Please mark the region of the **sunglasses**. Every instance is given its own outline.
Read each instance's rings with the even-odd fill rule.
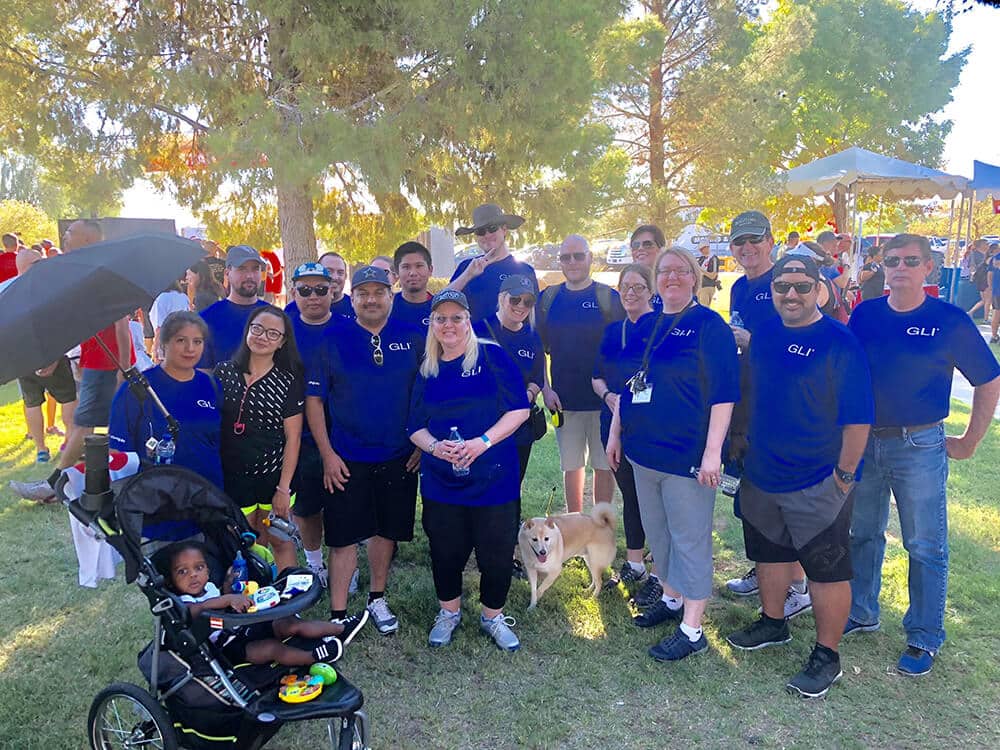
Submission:
[[[513,307],[518,307],[522,306],[526,308],[531,308],[534,304],[534,297],[531,295],[523,295],[519,296],[509,296],[508,298],[509,304]]]
[[[381,346],[381,340],[379,335],[375,334],[371,338],[370,344],[374,347],[373,358],[375,364],[380,367],[384,364],[384,355]]]
[[[458,314],[449,316],[440,315],[432,316],[431,321],[437,325],[442,326],[449,322],[455,325],[459,325],[468,319],[465,315]]]
[[[578,262],[582,261],[586,259],[586,252],[573,252],[571,253],[564,253],[559,255],[559,260],[562,262],[576,261]]]
[[[920,256],[907,256],[903,257],[899,256],[888,256],[883,259],[883,264],[889,268],[895,268],[899,266],[901,262],[907,267],[911,268],[915,268],[921,265],[925,260]]]
[[[329,291],[329,286],[324,286],[322,285],[313,287],[313,286],[304,285],[295,287],[296,293],[302,297],[307,298],[314,294],[318,297],[326,297]]]
[[[657,247],[656,243],[651,240],[644,240],[642,241],[633,241],[630,243],[631,249],[636,250],[641,248],[644,249],[653,249]]]
[[[793,282],[773,281],[772,286],[773,291],[783,295],[788,293],[790,289],[794,288],[797,294],[802,295],[808,294],[816,286],[815,282]]]
[[[758,235],[756,236],[743,236],[731,241],[731,244],[736,247],[741,247],[748,243],[758,245],[766,239],[766,235]]]
[[[477,228],[474,230],[474,234],[481,237],[495,232],[499,229],[500,225],[496,224],[492,224],[486,226]]]
[[[252,323],[249,328],[249,332],[256,337],[265,337],[268,341],[275,342],[279,341],[284,336],[284,332],[279,330],[266,328],[262,325],[257,323]]]

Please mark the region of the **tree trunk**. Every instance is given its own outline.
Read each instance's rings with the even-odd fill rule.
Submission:
[[[317,246],[314,225],[314,208],[308,184],[293,185],[276,182],[276,189],[280,231],[284,255],[286,273],[284,277],[287,286],[291,283],[291,270],[303,263],[315,261],[317,257]]]
[[[841,233],[851,231],[851,227],[848,226],[847,205],[847,193],[845,188],[841,187],[837,187],[834,192],[833,201],[833,216],[836,232]]]
[[[649,70],[649,119],[648,123],[649,139],[649,169],[652,198],[650,221],[662,227],[666,217],[665,196],[666,189],[665,168],[665,129],[663,119],[663,105],[664,87],[661,60],[657,59]],[[652,5],[652,13],[663,19],[663,3],[657,2]]]

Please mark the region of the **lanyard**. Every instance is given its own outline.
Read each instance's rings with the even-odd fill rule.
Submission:
[[[242,397],[241,397],[236,418],[233,424],[233,433],[238,436],[244,434],[246,428],[246,424],[242,420],[244,406],[247,396],[252,385],[264,377],[270,369],[259,377],[255,378],[251,376],[247,379]],[[242,379],[242,373],[239,373],[241,381]]]
[[[656,323],[648,341],[639,370],[626,384],[635,393],[640,392],[646,389],[646,375],[649,365],[649,360],[653,350],[666,341],[689,309],[696,303],[692,300],[688,305],[677,314],[658,345],[654,346],[656,336],[663,318],[662,312]]]

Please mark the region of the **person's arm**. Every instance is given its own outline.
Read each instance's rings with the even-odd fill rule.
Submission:
[[[237,612],[245,612],[249,606],[253,603],[249,598],[242,594],[229,594],[209,599],[202,602],[185,602],[186,605],[192,618],[197,617],[202,611],[232,609]]]
[[[855,472],[863,456],[869,438],[870,424],[849,424],[843,426],[842,446],[837,465],[843,471]],[[834,480],[843,492],[847,492],[850,488],[850,484],[842,483],[834,471]]]
[[[329,437],[324,406],[322,397],[308,395],[306,399],[306,417],[313,437],[315,441],[323,463],[324,471],[324,486],[328,492],[332,492],[336,489],[342,490],[350,475],[345,463],[333,449]]]
[[[960,460],[969,458],[973,456],[978,445],[991,425],[1000,393],[1000,375],[992,380],[974,388],[971,412],[967,428],[962,436],[947,436],[946,441],[947,455],[951,458]]]
[[[448,440],[437,440],[427,428],[422,428],[410,435],[410,439],[418,451],[425,452],[435,457],[456,465],[459,461],[459,445]]]
[[[721,452],[728,430],[734,406],[734,402],[712,404],[710,411],[710,417],[705,447],[697,476],[697,480],[701,485],[709,487],[717,487],[720,481],[722,461]]]
[[[617,408],[619,394],[612,392],[604,378],[591,378],[592,388],[597,396],[613,411]]]
[[[468,263],[464,270],[451,281],[446,288],[458,291],[463,291],[468,284],[475,278],[481,275],[488,264],[487,256],[483,255],[475,258]]]
[[[621,442],[621,425],[619,407],[620,399],[612,410],[612,420],[610,428],[609,437],[606,449],[606,454],[610,468],[614,471],[617,471],[623,458]]]
[[[498,421],[483,434],[489,441],[490,445],[496,444],[510,436],[528,419],[530,410],[526,408],[511,410],[502,415]],[[465,444],[465,455],[455,464],[461,468],[470,466],[477,458],[488,450],[487,442],[480,438],[468,439]]]
[[[275,514],[285,519],[289,518],[291,491],[290,485],[296,469],[300,448],[303,421],[303,417],[300,413],[283,419],[285,442],[282,459],[282,466],[279,481],[272,499],[272,509]]]
[[[129,319],[127,316],[115,322],[114,329],[118,353],[118,357],[120,368],[118,377],[122,377],[122,371],[129,369],[131,365],[131,334],[129,328]]]

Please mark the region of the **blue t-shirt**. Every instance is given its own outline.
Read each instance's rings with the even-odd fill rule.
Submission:
[[[338,316],[353,319],[356,317],[351,301],[350,295],[344,294],[340,300],[336,302],[331,302],[330,309],[334,316]],[[300,316],[296,301],[293,300],[285,306],[284,311],[293,319]]]
[[[990,258],[987,262],[989,268],[989,272],[992,273],[992,297],[1000,296],[1000,254],[996,254]]]
[[[753,336],[756,332],[757,327],[764,322],[779,317],[772,300],[770,288],[773,276],[773,268],[758,277],[751,279],[744,275],[735,282],[731,289],[730,312],[737,311],[743,322],[743,326]]]
[[[210,375],[196,370],[192,379],[186,382],[177,381],[158,366],[146,370],[144,374],[171,415],[178,421],[180,428],[176,441],[174,464],[193,471],[223,489],[223,474],[220,453],[222,391]],[[111,449],[137,453],[142,459],[147,456],[145,444],[150,437],[160,439],[167,431],[165,418],[149,398],[140,403],[127,385],[122,383],[115,395],[110,412],[109,441]]]
[[[639,369],[644,351],[650,334],[661,312],[653,311],[643,315],[634,324],[627,319],[614,322],[606,327],[592,374],[593,378],[604,379],[611,392],[621,394],[625,389],[625,384]],[[612,415],[607,403],[603,403],[601,411],[601,432],[602,442],[606,445],[609,437]]]
[[[739,401],[739,367],[734,337],[728,326],[716,312],[698,304],[692,304],[670,335],[665,335],[677,315],[662,314],[650,335],[653,340],[646,383],[652,386],[649,403],[634,403],[631,389],[625,389],[620,400],[624,454],[646,468],[690,478],[690,467],[700,465],[706,441],[711,407],[715,404]]]
[[[249,305],[237,305],[226,298],[211,305],[200,313],[209,330],[209,335],[206,339],[202,356],[197,366],[200,369],[211,369],[219,363],[231,359],[241,344],[247,320],[256,308],[268,304],[259,300]]]
[[[929,296],[914,310],[902,314],[889,307],[889,296],[864,301],[852,313],[849,324],[865,350],[871,372],[875,402],[875,426],[911,426],[931,423],[945,419],[949,413],[953,371],[957,367],[973,386],[983,385],[1000,375],[1000,365],[968,314],[952,304]]]
[[[559,285],[547,313],[543,315],[541,309],[536,309],[539,334],[546,351],[550,354],[550,371],[552,387],[558,395],[565,411],[599,411],[602,406],[601,401],[594,392],[591,382],[591,377],[605,328],[610,322],[622,319],[626,316],[617,291],[610,290],[611,307],[606,313],[600,309],[597,294],[597,282],[581,290],[568,290],[564,284]]]
[[[534,383],[539,389],[543,386],[544,354],[540,338],[534,330],[525,323],[517,332],[504,327],[496,316],[478,322],[474,327],[474,332],[478,337],[496,341],[514,361],[520,371],[526,392],[528,383]],[[528,445],[534,441],[529,419],[518,428],[513,437],[517,445]]]
[[[333,314],[326,323],[316,325],[305,323],[299,315],[290,316],[297,346],[302,360],[305,373],[310,372],[320,358],[324,355],[325,341],[325,335],[328,329],[334,327],[342,319]],[[302,445],[311,448],[315,443],[308,424],[308,420],[304,418],[302,432]]]
[[[454,425],[465,440],[478,439],[508,411],[530,408],[518,367],[501,347],[492,343],[480,343],[476,367],[466,372],[463,367],[463,356],[449,362],[439,361],[439,374],[429,379],[418,375],[411,400],[408,430],[411,435],[425,427],[437,440],[447,439]],[[503,504],[517,500],[520,496],[519,467],[516,442],[509,438],[493,444],[471,466],[468,476],[456,476],[450,463],[423,452],[421,458],[421,493],[423,497],[441,503],[471,506],[485,506]]]
[[[750,369],[749,416],[749,450],[745,460],[745,472],[755,485],[768,492],[789,492],[813,486],[829,476],[839,459],[844,425],[871,424],[875,415],[867,360],[859,342],[847,328],[824,315],[814,324],[797,328],[786,327],[780,319],[768,321],[759,327],[749,354]]]
[[[482,274],[469,282],[463,290],[470,306],[471,321],[474,323],[497,312],[498,297],[502,281],[509,276],[518,274],[526,276],[534,284],[536,299],[538,294],[537,280],[533,266],[519,261],[509,254],[506,258],[487,265]],[[466,259],[459,264],[451,279],[453,281],[461,275],[473,259]]]
[[[345,460],[368,463],[378,463],[397,458],[414,450],[406,428],[412,388],[424,352],[425,336],[417,327],[390,318],[379,333],[383,362],[382,366],[375,364],[373,335],[355,321],[344,321],[330,328],[324,338],[322,355],[314,360],[307,374],[306,396],[323,397],[326,408],[331,444],[335,452]]]
[[[428,293],[426,301],[419,303],[412,303],[405,300],[401,292],[395,294],[390,317],[420,328],[426,333],[430,323],[432,295]]]

